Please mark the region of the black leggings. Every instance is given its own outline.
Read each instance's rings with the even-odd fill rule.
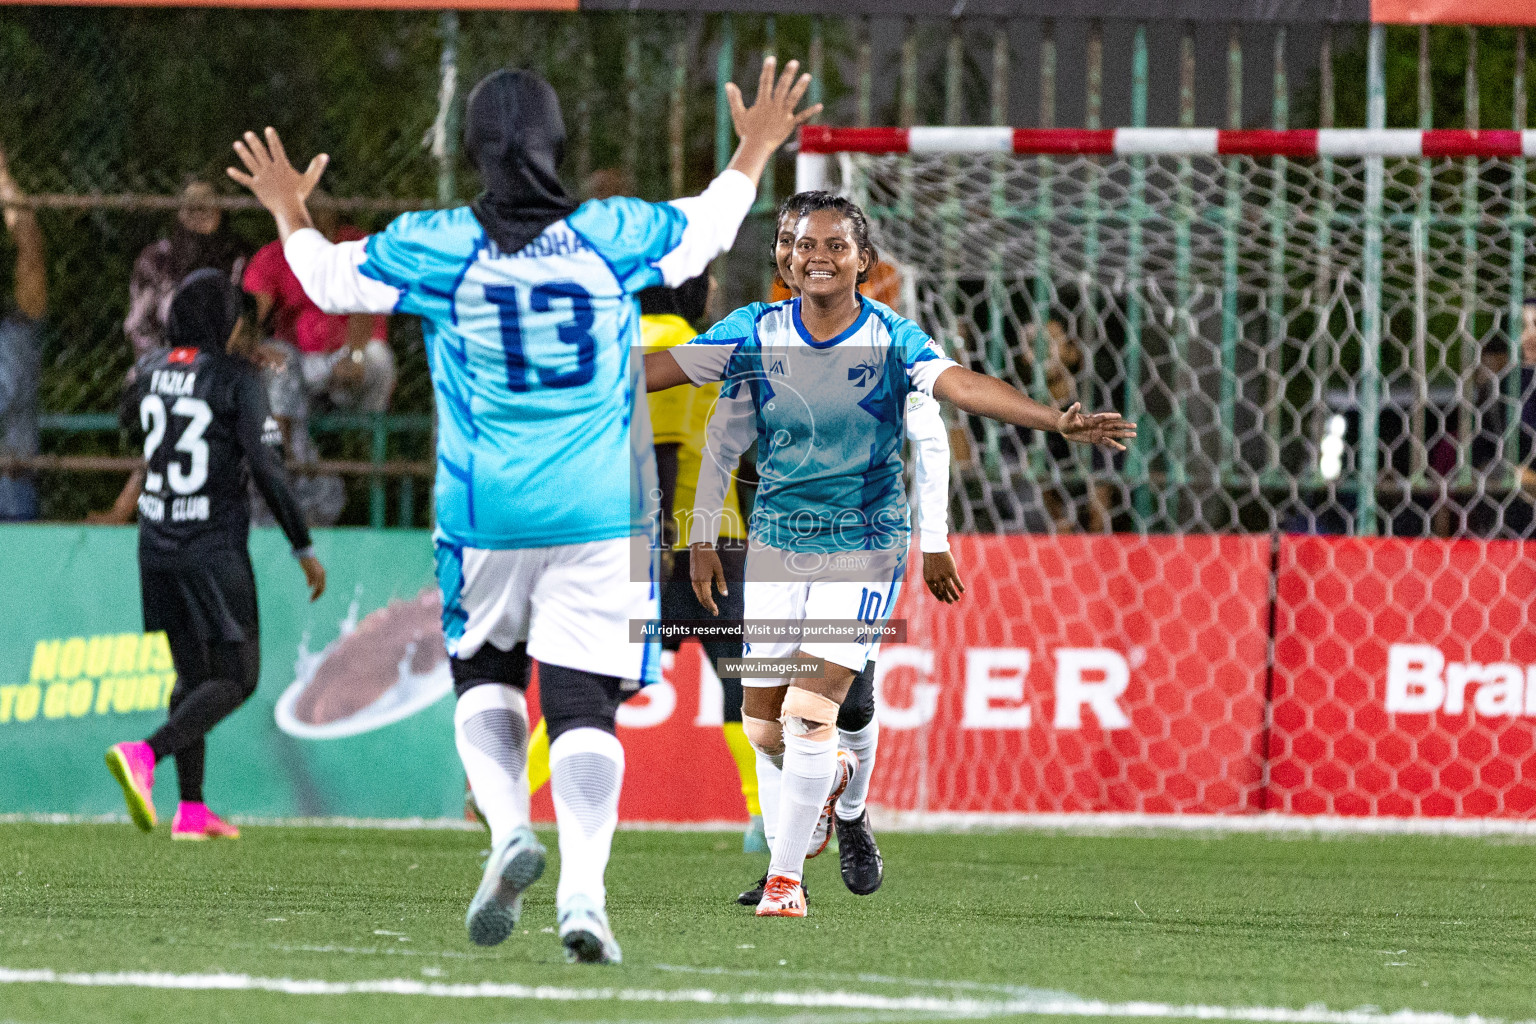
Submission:
[[[640,689],[635,684],[618,678],[564,667],[540,663],[540,702],[550,743],[565,731],[577,728],[596,728],[614,734],[617,706]],[[487,643],[468,659],[451,658],[456,697],[461,697],[473,686],[490,683],[512,686],[521,691],[527,691],[532,660],[528,657],[526,643],[516,643],[511,651],[503,651]]]
[[[205,760],[205,734],[254,694],[260,674],[260,655],[258,641],[203,643],[193,639],[171,638],[172,657],[178,677],[170,699],[168,721],[147,740],[157,760],[174,755],[181,800],[202,803]]]
[[[875,706],[873,680],[875,661],[871,660],[865,663],[863,670],[856,675],[840,707],[837,723],[838,729],[849,732],[858,732],[870,724],[875,714]]]

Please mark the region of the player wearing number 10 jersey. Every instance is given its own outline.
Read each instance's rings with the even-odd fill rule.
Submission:
[[[232,838],[238,833],[207,810],[202,793],[206,733],[254,693],[259,673],[259,646],[255,583],[248,551],[250,482],[252,477],[301,562],[315,599],[324,589],[324,572],[310,550],[310,536],[276,454],[282,441],[255,366],[236,353],[256,340],[241,312],[239,294],[223,272],[209,269],[195,272],[178,287],[169,307],[168,335],[173,348],[149,354],[139,364],[123,399],[124,426],[143,435],[146,475],[139,503],[139,558],[145,631],[166,632],[176,673],[168,722],[145,741],[115,744],[107,753],[108,766],[123,788],[131,818],[147,832],[156,822],[151,793],[155,761],[174,754],[181,799],[171,831],[174,839]]]
[[[390,312],[417,315],[423,323],[437,407],[436,551],[447,644],[456,685],[455,740],[477,803],[492,830],[492,851],[465,920],[471,940],[484,946],[502,942],[519,918],[522,891],[542,875],[546,853],[528,824],[526,658],[537,659],[562,862],[557,901],[559,936],[571,960],[615,963],[621,955],[607,920],[604,876],[616,819],[625,752],[614,734],[617,704],[656,673],[657,644],[633,642],[629,623],[659,617],[654,545],[656,469],[639,372],[637,291],[691,279],[734,241],[768,157],[815,108],[794,114],[809,81],[792,62],[781,79],[769,58],[752,108],[728,85],[741,146],[729,167],[699,196],[660,205],[623,197],[575,205],[558,180],[566,133],[554,89],[529,71],[497,71],[478,84],[466,101],[464,144],[486,187],[472,207],[403,215],[366,241],[334,245],[313,229],[304,201],[326,166],[319,156],[302,175],[289,162],[276,133],[248,134],[235,147],[246,171],[229,171],[274,213],[288,262],[313,302],[329,313]]]

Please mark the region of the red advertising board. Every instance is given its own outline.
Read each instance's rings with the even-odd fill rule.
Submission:
[[[912,644],[886,649],[880,659],[881,749],[871,800],[893,809],[972,812],[1244,812],[1256,805],[1262,776],[1259,749],[1268,625],[1270,542],[1265,536],[1008,536],[954,537],[955,555],[969,590],[956,606],[940,605],[913,580],[898,610],[912,617]]]
[[[1526,817],[1536,814],[1536,631],[1532,621],[1536,568],[1524,546],[1517,542],[1288,537],[1280,542],[1268,808],[1288,813],[1391,816]]]
[[[880,752],[870,800],[888,810],[946,813],[1084,812],[1334,814],[1360,816],[1536,816],[1536,566],[1514,542],[1282,537],[1274,567],[1269,537],[956,536],[953,548],[968,590],[959,605],[941,605],[923,589],[916,556],[896,614],[908,621],[908,642],[883,649],[877,675]],[[721,693],[696,644],[667,659],[661,683],[624,706],[619,731],[629,758],[621,815],[628,821],[705,822],[742,820],[745,810],[721,731]],[[551,817],[547,790],[536,798],[536,812]],[[1268,650],[1273,577],[1273,672]],[[1273,704],[1266,729],[1266,685]]]

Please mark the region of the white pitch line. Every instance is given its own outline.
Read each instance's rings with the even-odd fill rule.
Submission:
[[[843,991],[718,992],[708,989],[579,988],[498,982],[446,983],[397,978],[351,981],[259,977],[226,973],[182,974],[147,972],[58,972],[48,969],[0,969],[0,984],[53,984],[71,986],[196,991],[256,991],[294,995],[397,995],[468,999],[482,998],[566,1002],[612,1001],[638,1003],[762,1006],[931,1013],[970,1017],[1027,1015],[1256,1022],[1260,1024],[1506,1024],[1498,1018],[1407,1010],[1390,1013],[1363,1009],[1334,1011],[1325,1008],[1237,1007],[1197,1004],[1173,1004],[1148,1001],[1112,1002],[1046,994],[1003,1000],[886,995]],[[1508,1024],[1536,1024],[1533,1020]]]

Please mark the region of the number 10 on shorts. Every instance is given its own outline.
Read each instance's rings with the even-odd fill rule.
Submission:
[[[879,621],[882,602],[882,597],[880,591],[862,588],[861,597],[857,616],[857,620],[872,627]],[[857,642],[863,644],[873,643],[874,637],[870,635],[860,635]]]

